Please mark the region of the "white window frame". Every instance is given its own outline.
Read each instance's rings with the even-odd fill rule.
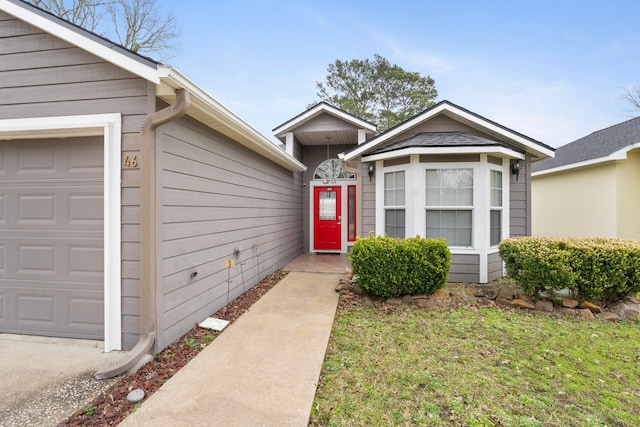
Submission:
[[[497,167],[497,165],[489,164],[488,172],[489,201],[488,205],[489,211],[488,239],[490,248],[495,248],[498,246],[499,242],[495,244],[491,244],[491,211],[500,211],[501,219],[501,225],[500,242],[505,235],[503,227],[504,220],[505,216],[505,212],[504,207],[506,197],[505,196],[505,173],[501,167]],[[501,185],[502,183],[501,192],[501,206],[493,206],[491,203],[491,193],[492,189],[491,184],[491,175],[493,171],[500,172],[502,176]]]

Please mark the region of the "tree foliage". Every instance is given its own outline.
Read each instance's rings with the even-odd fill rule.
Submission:
[[[391,64],[388,60],[375,53],[373,60],[368,59],[345,61],[337,60],[327,68],[326,82],[317,82],[318,95],[320,99],[357,116],[377,124],[379,130],[383,131],[409,118],[433,105],[438,94],[436,89],[434,80],[429,76],[425,77],[416,72],[410,72],[395,64]]]
[[[156,56],[161,60],[165,60],[171,57],[177,50],[177,40],[179,35],[176,28],[176,17],[173,13],[163,14],[157,4],[156,0],[31,0],[32,4],[72,23],[93,32],[98,32],[105,37],[116,41],[126,48],[138,53]]]

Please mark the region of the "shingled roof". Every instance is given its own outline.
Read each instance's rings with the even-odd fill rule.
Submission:
[[[501,143],[477,136],[472,135],[462,132],[421,132],[409,138],[392,144],[374,151],[370,154],[377,154],[395,151],[406,148],[419,147],[452,147],[463,146],[467,147],[472,146],[502,146],[506,147],[506,145]]]
[[[574,164],[605,158],[616,152],[629,146],[640,142],[640,116],[621,123],[595,132],[556,149],[554,158],[548,158],[532,164],[532,169],[533,173],[568,166]]]

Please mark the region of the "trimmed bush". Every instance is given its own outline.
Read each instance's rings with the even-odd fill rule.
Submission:
[[[417,237],[404,239],[373,237],[358,238],[349,254],[354,273],[358,278],[358,284],[371,295],[386,298],[407,295],[429,294],[445,286],[450,266],[451,255],[444,239],[435,240]]]
[[[640,242],[633,240],[598,238],[576,239],[519,237],[503,240],[499,246],[500,254],[505,263],[508,275],[519,283],[526,293],[534,297],[543,291],[555,293],[563,289],[568,288],[581,298],[592,300],[613,301],[623,298],[632,292],[640,292]]]

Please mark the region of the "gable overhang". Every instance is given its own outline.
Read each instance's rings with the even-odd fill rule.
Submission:
[[[449,155],[478,154],[487,154],[502,158],[525,159],[524,154],[508,148],[500,146],[476,146],[472,147],[458,146],[453,147],[413,147],[387,152],[376,154],[362,156],[361,160],[364,162],[371,162],[381,160],[386,160],[414,155],[440,155],[445,154]]]
[[[273,134],[279,139],[284,141],[286,134],[292,131],[307,122],[323,114],[329,114],[342,120],[354,126],[359,129],[364,129],[370,134],[376,134],[376,126],[369,122],[323,102],[322,102],[274,129],[273,130]]]
[[[531,154],[534,158],[541,159],[549,157],[554,157],[554,150],[534,140],[517,133],[452,104],[447,101],[442,102],[384,133],[351,151],[344,153],[342,159],[348,161],[376,149],[397,136],[430,119],[440,114],[443,114],[448,117],[501,140],[506,141]]]
[[[157,69],[157,65],[153,62],[131,53],[126,54],[104,43],[81,34],[79,29],[72,26],[63,25],[55,21],[44,12],[40,13],[37,9],[23,3],[7,0],[0,0],[0,9],[9,14],[49,34],[53,34],[57,37],[106,61],[114,64],[131,73],[156,84],[160,83],[160,78]]]
[[[156,96],[171,105],[175,100],[177,89],[186,89],[191,94],[191,105],[187,114],[212,129],[230,138],[275,163],[289,170],[301,172],[307,170],[306,166],[280,148],[217,100],[172,67],[159,65],[160,84],[156,86]]]
[[[556,174],[586,168],[603,165],[609,163],[617,161],[626,160],[629,152],[636,149],[640,149],[640,142],[629,145],[606,156],[556,167],[534,172],[531,174],[533,178],[541,176]]]
[[[285,152],[211,96],[172,67],[161,65],[118,46],[110,45],[96,35],[58,20],[43,11],[22,2],[9,0],[0,0],[0,10],[34,26],[129,72],[154,84],[156,88],[156,96],[171,104],[175,101],[177,89],[185,89],[191,93],[192,104],[187,114],[211,128],[231,138],[273,162],[292,171],[304,171],[307,167]]]

